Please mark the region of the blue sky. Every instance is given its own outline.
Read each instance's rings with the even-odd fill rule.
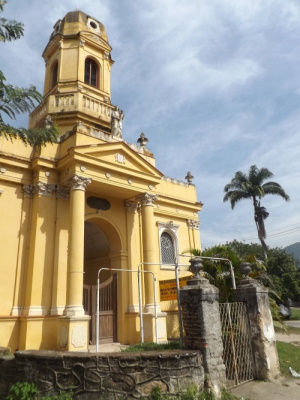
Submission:
[[[47,43],[54,24],[68,12],[80,9],[105,24],[115,63],[112,69],[112,103],[124,109],[123,136],[127,142],[135,142],[143,131],[149,139],[148,148],[155,153],[157,167],[167,176],[183,180],[187,171],[192,171],[199,199],[204,204],[200,217],[202,246],[207,247],[235,239],[247,242],[258,242],[251,201],[240,202],[232,212],[230,203],[223,203],[223,189],[238,170],[247,172],[251,164],[270,169],[274,174],[274,180],[282,185],[291,198],[289,204],[279,197],[267,196],[261,201],[271,215],[266,221],[267,243],[271,247],[288,245],[300,241],[300,72],[300,2],[295,0],[139,0],[42,0],[8,0],[3,17],[23,22],[25,26],[25,36],[16,42],[1,44],[0,68],[4,73],[9,83],[25,87],[34,84],[42,93],[44,76],[44,62],[41,55]],[[27,125],[28,116],[19,118],[16,125]]]

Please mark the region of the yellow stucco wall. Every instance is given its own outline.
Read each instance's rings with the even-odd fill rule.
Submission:
[[[112,138],[110,134],[111,111],[113,107],[110,103],[110,70],[113,63],[105,30],[101,27],[102,37],[98,42],[83,22],[89,17],[80,12],[73,12],[72,18],[79,21],[71,23],[64,19],[62,25],[58,25],[43,54],[46,61],[45,100],[30,116],[30,127],[37,126],[49,113],[60,131],[59,143],[33,150],[18,140],[11,142],[0,136],[0,244],[1,270],[0,291],[2,298],[0,305],[0,346],[7,346],[13,349],[55,349],[60,345],[69,351],[89,345],[81,335],[75,334],[90,325],[83,313],[83,285],[96,287],[99,267],[111,268],[100,276],[103,282],[117,272],[117,340],[123,343],[134,343],[140,339],[138,286],[137,273],[112,271],[116,269],[137,269],[140,263],[150,261],[156,265],[141,265],[140,269],[154,272],[157,280],[156,287],[159,310],[160,341],[178,336],[178,324],[175,301],[159,302],[159,280],[175,279],[174,268],[161,265],[160,234],[163,230],[171,231],[177,254],[191,247],[201,248],[198,213],[201,209],[194,186],[165,177],[155,166],[155,160],[149,152],[128,144],[121,138]],[[142,302],[148,310],[146,316],[147,340],[153,340],[154,333],[152,278],[142,273]],[[95,59],[99,66],[100,85],[96,89],[84,83],[84,61],[87,56]],[[93,208],[86,203],[91,196],[104,199],[111,205],[108,210]],[[57,60],[59,68],[58,81],[56,87],[51,88],[53,65]],[[95,232],[89,239],[84,222],[95,225]],[[92,252],[83,257],[84,240]],[[59,335],[65,328],[68,332],[64,338]],[[144,202],[146,196],[150,197],[150,203]],[[92,131],[97,124],[96,135]],[[78,187],[74,179],[81,182]]]

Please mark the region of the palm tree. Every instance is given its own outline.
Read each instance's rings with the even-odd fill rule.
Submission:
[[[41,94],[36,89],[33,85],[28,88],[20,88],[7,84],[4,74],[0,71],[0,136],[2,135],[7,139],[14,139],[19,138],[26,144],[28,143],[33,146],[39,146],[51,142],[49,143],[57,142],[57,130],[52,121],[46,120],[42,126],[32,129],[16,128],[4,122],[3,113],[11,119],[16,119],[17,114],[27,112],[31,112],[34,108],[35,104],[41,102],[42,98]],[[23,35],[23,24],[12,20],[13,21],[0,17],[0,43],[20,39]],[[8,2],[5,0],[0,0],[0,13],[3,12],[4,5]]]
[[[254,210],[254,218],[257,229],[259,239],[262,245],[264,258],[267,259],[267,246],[265,242],[266,233],[264,221],[269,215],[265,207],[261,206],[260,199],[266,195],[276,195],[281,197],[288,202],[290,199],[281,186],[277,183],[272,181],[266,182],[265,181],[273,177],[273,173],[266,168],[259,169],[256,165],[251,165],[248,175],[240,171],[236,172],[234,177],[229,184],[224,187],[225,194],[223,200],[225,202],[230,201],[232,210],[238,201],[245,199],[252,199]]]

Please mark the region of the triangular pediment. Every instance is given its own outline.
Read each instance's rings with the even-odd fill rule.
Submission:
[[[118,170],[119,173],[132,174],[137,174],[141,176],[154,178],[160,180],[163,175],[160,171],[155,168],[151,163],[146,160],[138,153],[132,149],[124,142],[116,142],[112,143],[104,143],[97,145],[89,145],[76,147],[74,151],[77,156],[81,155],[83,157],[88,161],[103,167],[104,165],[111,170]]]

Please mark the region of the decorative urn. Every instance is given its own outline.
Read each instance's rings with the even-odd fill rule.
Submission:
[[[193,273],[195,278],[199,278],[201,277],[200,273],[203,269],[204,268],[201,257],[196,257],[189,260],[190,264],[190,268],[189,268],[192,273]]]
[[[242,274],[245,278],[249,278],[249,276],[248,276],[251,271],[251,264],[247,262],[244,262],[240,264],[240,270]]]

